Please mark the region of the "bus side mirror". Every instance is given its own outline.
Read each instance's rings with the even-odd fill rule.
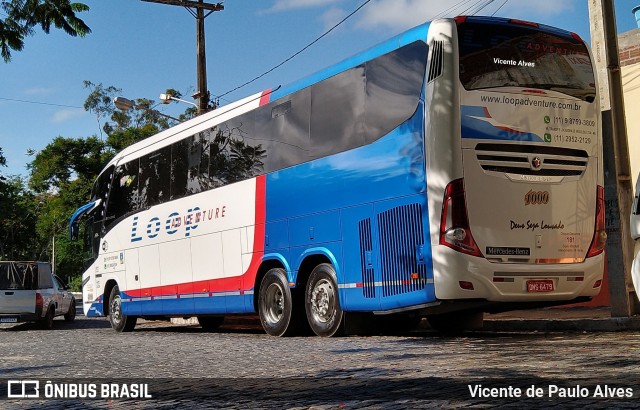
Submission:
[[[78,233],[79,227],[78,229],[78,224],[75,220],[70,226],[70,240],[73,241],[77,241],[78,239]]]

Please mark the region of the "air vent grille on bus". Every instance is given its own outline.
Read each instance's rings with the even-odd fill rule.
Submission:
[[[482,143],[475,146],[476,156],[483,170],[493,172],[526,175],[551,176],[579,176],[583,174],[588,164],[588,155],[586,151],[577,149],[531,145],[496,144]]]
[[[443,41],[434,41],[431,47],[431,60],[427,82],[431,82],[442,74],[443,66]]]
[[[372,258],[372,248],[371,220],[368,218],[359,222],[360,249],[361,251],[361,264],[363,288],[363,296],[366,298],[375,298],[375,285],[374,270],[371,258]]]
[[[425,289],[427,273],[425,262],[418,259],[418,249],[424,245],[424,236],[422,220],[422,206],[418,204],[412,204],[391,209],[378,215],[378,225],[380,244],[382,283],[383,296],[390,296]]]

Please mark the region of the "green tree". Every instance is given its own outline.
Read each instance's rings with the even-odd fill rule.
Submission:
[[[59,191],[66,187],[75,180],[79,179],[84,182],[93,181],[104,165],[114,155],[113,151],[108,148],[105,143],[94,136],[82,139],[66,138],[58,136],[42,150],[35,154],[32,150],[29,154],[34,155],[34,160],[27,166],[31,173],[29,185],[35,192],[47,192],[53,190]]]
[[[82,247],[80,243],[70,241],[67,229],[68,222],[75,209],[89,198],[93,182],[108,160],[114,155],[114,151],[98,138],[94,136],[89,138],[79,139],[57,137],[42,150],[38,152],[28,166],[30,173],[29,187],[40,197],[40,207],[35,230],[38,241],[37,247],[38,253],[37,258],[43,260],[51,260],[54,237],[56,252],[56,271],[66,281],[70,279],[82,271],[83,261]]]
[[[25,38],[35,33],[35,27],[39,27],[48,34],[52,26],[65,32],[69,35],[83,37],[91,32],[90,28],[81,19],[76,16],[77,13],[85,12],[89,10],[88,6],[82,3],[72,2],[68,0],[2,0],[0,6],[0,54],[7,64],[11,59],[11,51],[21,51],[24,47]]]
[[[37,197],[26,189],[25,181],[18,177],[10,177],[0,182],[0,237],[0,260],[31,259],[36,259],[39,246],[35,228],[39,209]]]
[[[3,151],[1,147],[0,148],[0,166],[6,166],[6,159],[3,155]],[[0,183],[3,179],[4,181],[4,178],[0,172]]]
[[[122,89],[112,86],[104,86],[100,83],[96,84],[85,80],[83,86],[91,91],[84,104],[85,110],[95,115],[99,124],[104,123],[101,129],[107,136],[107,145],[115,150],[119,151],[132,144],[157,133],[175,124],[167,118],[162,116],[154,109],[157,104],[152,100],[141,98],[134,101],[135,105],[127,111],[117,110],[113,102],[114,98],[121,95]],[[179,98],[179,93],[174,90],[166,91]]]

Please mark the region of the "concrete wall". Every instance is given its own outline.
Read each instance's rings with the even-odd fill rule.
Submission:
[[[625,104],[625,111],[631,168],[632,176],[634,185],[640,169],[640,29],[636,29],[631,31],[621,34],[618,39],[621,70]]]

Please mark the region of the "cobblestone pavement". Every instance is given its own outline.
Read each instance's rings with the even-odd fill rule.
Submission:
[[[636,332],[599,333],[483,332],[444,336],[428,331],[397,336],[322,338],[314,337],[280,338],[269,337],[255,327],[225,326],[219,332],[206,333],[196,326],[174,325],[167,322],[142,322],[133,333],[119,334],[110,328],[107,320],[79,316],[73,324],[56,319],[53,331],[38,330],[34,324],[0,325],[0,408],[14,409],[35,408],[204,408],[351,409],[456,408],[463,407],[486,408],[640,408],[640,334]],[[152,398],[110,400],[106,399],[58,400],[6,399],[8,380],[51,380],[57,383],[64,379],[73,383],[142,383],[147,384]],[[508,398],[490,397],[494,394],[512,396]]]

